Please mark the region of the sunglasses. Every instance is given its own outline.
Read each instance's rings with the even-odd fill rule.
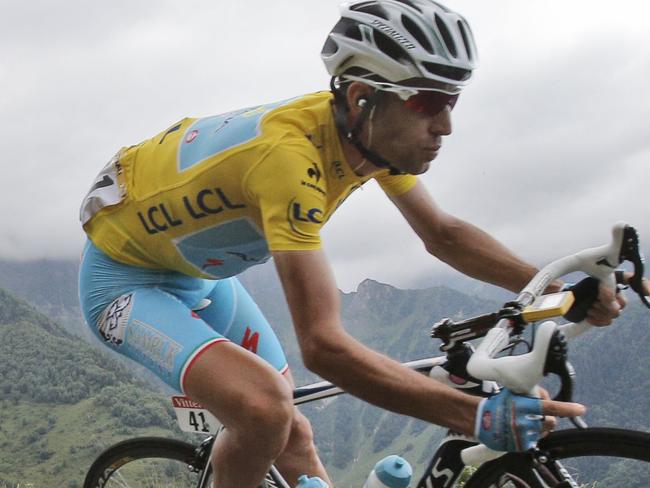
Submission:
[[[452,109],[453,109],[457,101],[459,94],[450,94],[428,90],[426,91],[422,90],[409,97],[404,103],[405,107],[413,111],[427,115],[433,116],[439,113],[448,105]]]

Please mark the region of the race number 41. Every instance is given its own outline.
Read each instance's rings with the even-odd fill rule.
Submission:
[[[176,414],[178,423],[181,429],[186,432],[205,434],[215,434],[221,425],[217,418],[215,417],[206,409],[200,404],[184,396],[172,396],[172,404]]]

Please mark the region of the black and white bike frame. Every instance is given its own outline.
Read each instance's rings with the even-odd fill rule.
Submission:
[[[448,361],[447,355],[407,362],[403,365],[418,372],[428,375],[451,386],[471,393],[485,396],[493,392],[497,384],[519,394],[536,395],[537,386],[544,376],[544,367],[552,337],[560,330],[567,339],[571,339],[591,328],[586,322],[565,324],[561,326],[552,321],[543,322],[536,330],[534,345],[528,353],[520,355],[496,357],[511,341],[513,323],[507,318],[503,318],[488,330],[467,363],[467,371],[475,379],[480,379],[479,383],[466,382],[463,386],[449,379],[449,372],[444,368]],[[521,292],[513,304],[520,310],[532,305],[552,281],[572,272],[580,271],[599,279],[612,289],[617,288],[614,273],[624,259],[622,249],[628,227],[625,223],[619,223],[613,227],[611,243],[603,246],[582,251],[555,261],[544,267]],[[418,488],[449,488],[467,465],[477,465],[506,453],[492,451],[469,438],[450,432],[433,455],[425,473],[416,486]],[[294,404],[299,405],[340,395],[344,391],[328,382],[324,381],[297,388],[294,392]],[[274,469],[267,478],[267,486],[290,487]],[[459,341],[467,340],[462,330],[458,333]],[[211,447],[214,438],[209,438],[203,445]]]

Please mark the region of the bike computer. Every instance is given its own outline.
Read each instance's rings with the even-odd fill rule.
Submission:
[[[570,308],[574,302],[575,298],[571,291],[565,291],[538,296],[533,303],[522,311],[522,316],[525,321],[530,322],[542,319],[560,316],[564,315]]]

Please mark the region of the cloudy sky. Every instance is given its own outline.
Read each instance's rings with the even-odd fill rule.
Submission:
[[[318,55],[325,36],[338,17],[338,0],[156,1],[0,0],[0,133],[0,209],[3,229],[0,233],[0,259],[76,258],[85,239],[77,221],[78,207],[94,176],[119,147],[139,142],[185,116],[205,116],[327,88],[328,76]],[[423,180],[443,208],[482,227],[536,265],[573,250],[606,242],[612,224],[620,219],[633,223],[650,244],[650,88],[650,3],[633,0],[606,1],[596,0],[448,0],[447,5],[464,14],[474,28],[482,65],[454,111],[454,134],[445,141],[441,154]],[[324,230],[324,241],[341,289],[351,290],[366,276],[403,287],[427,284],[448,271],[428,255],[380,191],[371,184],[351,197]]]

